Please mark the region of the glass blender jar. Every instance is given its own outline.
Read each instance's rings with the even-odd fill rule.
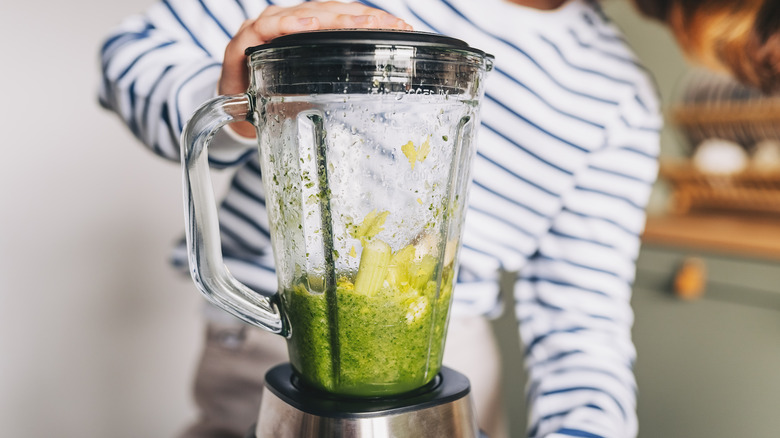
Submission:
[[[337,396],[360,398],[386,397],[409,393],[430,383],[440,370],[461,236],[484,75],[492,68],[492,57],[455,39],[426,33],[398,31],[336,30],[287,35],[247,51],[251,85],[246,94],[214,98],[197,111],[183,133],[182,144],[188,247],[192,275],[201,292],[214,303],[250,323],[286,337],[292,366],[299,386]],[[267,298],[234,279],[222,261],[216,205],[208,172],[208,147],[215,130],[233,121],[251,121],[255,126],[278,283],[278,293]]]

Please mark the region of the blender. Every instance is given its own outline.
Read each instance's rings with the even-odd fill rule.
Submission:
[[[371,30],[329,30],[286,35],[247,50],[250,84],[246,94],[216,97],[202,106],[188,123],[181,138],[189,263],[196,286],[210,301],[248,323],[286,337],[290,361],[269,371],[255,434],[259,437],[349,437],[426,436],[473,437],[478,435],[467,378],[441,364],[458,257],[484,76],[492,67],[492,56],[453,38],[420,32]],[[279,291],[269,297],[254,291],[235,278],[223,264],[216,207],[209,174],[208,150],[211,138],[221,126],[236,121],[251,121],[256,128],[258,151]]]

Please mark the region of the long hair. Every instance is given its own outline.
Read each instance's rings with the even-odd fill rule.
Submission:
[[[679,44],[689,56],[709,67],[728,71],[741,81],[759,88],[768,93],[780,90],[780,0],[634,0],[640,11],[669,25]]]

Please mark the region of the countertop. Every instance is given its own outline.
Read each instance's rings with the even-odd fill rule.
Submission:
[[[747,215],[704,213],[695,214],[651,216],[648,217],[643,239],[644,244],[658,245],[708,251],[750,257],[766,258],[780,261],[780,216],[762,215]]]

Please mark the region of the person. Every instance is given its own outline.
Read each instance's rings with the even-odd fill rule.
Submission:
[[[772,0],[748,0],[736,2],[719,1],[651,0],[635,0],[638,8],[641,12],[668,25],[681,47],[694,61],[712,69],[728,73],[740,81],[761,90],[767,94],[776,93],[780,88],[780,3]]]
[[[585,0],[376,0],[354,3],[287,0],[161,0],[142,15],[129,17],[106,39],[101,49],[103,81],[100,92],[101,105],[116,112],[143,143],[162,157],[178,161],[180,132],[193,111],[211,96],[245,92],[247,85],[244,49],[287,33],[326,28],[382,28],[430,31],[458,38],[496,56],[494,69],[487,81],[459,272],[444,362],[471,378],[481,428],[492,437],[501,437],[499,355],[486,318],[502,310],[497,278],[501,271],[518,272],[514,293],[528,381],[526,392],[529,437],[636,437],[636,383],[631,369],[636,355],[631,339],[631,290],[649,193],[656,177],[662,119],[652,79],[596,2]],[[237,322],[217,309],[206,305],[207,339],[196,376],[195,395],[201,417],[181,435],[186,437],[243,436],[257,417],[263,376],[268,366],[287,359],[283,340]],[[220,208],[221,237],[226,264],[234,275],[257,290],[272,292],[276,285],[258,164],[252,158],[253,126],[234,124],[215,135],[209,158],[214,167],[235,169],[230,186]],[[645,13],[668,21],[670,8],[652,8],[678,2],[637,0]],[[173,259],[181,267],[188,263],[180,246]],[[686,17],[698,16],[700,10],[686,9]]]

